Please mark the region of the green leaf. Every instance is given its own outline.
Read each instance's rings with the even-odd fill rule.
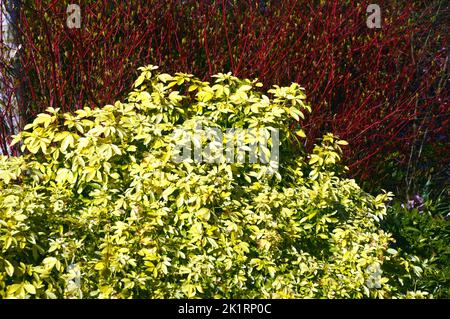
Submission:
[[[397,250],[390,248],[388,250],[387,248],[387,253],[388,253],[392,255],[396,255],[398,253]]]
[[[14,272],[14,268],[12,264],[7,260],[4,260],[5,266],[5,270],[7,274],[11,277],[13,276]]]

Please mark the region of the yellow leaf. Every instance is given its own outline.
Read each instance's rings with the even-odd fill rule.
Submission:
[[[162,197],[166,200],[167,200],[169,195],[172,194],[175,190],[175,188],[171,186],[170,186],[162,193]]]
[[[100,271],[104,269],[105,267],[104,263],[103,262],[99,262],[95,265],[94,269]]]
[[[173,78],[172,76],[166,73],[165,73],[158,75],[158,79],[164,83],[166,83],[168,81],[172,80]]]
[[[66,153],[65,152],[69,145],[73,147],[74,143],[74,139],[72,135],[70,134],[68,134],[64,139],[61,144],[60,149],[62,153]]]
[[[141,85],[145,79],[146,77],[145,73],[141,74],[135,82],[134,85],[134,87],[137,87]]]
[[[34,286],[33,285],[28,283],[29,284],[24,284],[24,287],[27,292],[31,294],[36,294],[36,290]]]
[[[188,91],[190,92],[195,90],[199,87],[197,86],[199,85],[193,84],[189,86]]]
[[[309,165],[311,165],[319,161],[319,157],[318,156],[314,156],[313,158],[312,156],[309,162]]]
[[[7,274],[8,274],[11,278],[14,272],[14,268],[13,266],[9,261],[5,260],[4,259],[5,265],[5,270]]]

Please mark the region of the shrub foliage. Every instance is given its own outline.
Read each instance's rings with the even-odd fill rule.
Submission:
[[[389,246],[393,239],[378,226],[386,211],[385,201],[392,196],[388,193],[373,196],[363,191],[354,181],[341,175],[347,168],[340,165],[343,141],[327,133],[308,155],[299,141],[305,135],[301,129],[293,136],[288,126],[309,110],[303,89],[296,84],[286,87],[275,86],[264,94],[257,88],[263,86],[256,80],[241,80],[229,74],[217,74],[213,84],[183,73],[172,75],[157,72],[155,66],[146,66],[142,71],[126,101],[98,108],[84,108],[69,114],[50,107],[13,139],[26,155],[18,157],[0,157],[0,296],[6,298],[81,298],[174,298],[189,297],[279,298],[322,297],[392,297],[400,294],[390,274],[382,271],[385,261],[406,264]],[[218,128],[259,128],[267,132],[277,128],[280,133],[280,151],[279,168],[275,171],[271,165],[259,163],[196,162],[191,160],[175,163],[171,160],[177,140],[175,129],[195,130],[195,122]],[[203,136],[195,142],[206,145],[209,141]]]
[[[419,289],[429,291],[436,298],[450,298],[450,250],[449,246],[450,238],[450,222],[447,216],[441,213],[449,214],[450,208],[442,199],[440,202],[434,203],[428,200],[421,209],[404,207],[397,203],[388,208],[388,213],[382,224],[382,228],[392,233],[396,240],[394,248],[402,254],[408,254],[418,256],[427,263],[422,276],[416,278],[405,279],[412,282],[406,283],[407,286],[414,286]]]

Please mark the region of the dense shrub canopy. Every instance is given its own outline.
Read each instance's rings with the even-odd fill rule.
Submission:
[[[398,294],[392,279],[382,272],[383,263],[399,257],[389,246],[392,238],[377,225],[386,210],[385,201],[390,197],[389,193],[373,196],[365,192],[351,179],[340,177],[345,168],[339,165],[342,141],[329,134],[307,155],[302,146],[303,132],[300,127],[296,136],[290,134],[289,125],[309,110],[303,89],[296,84],[286,87],[275,87],[264,94],[257,89],[263,85],[254,80],[241,80],[229,74],[217,74],[212,85],[182,72],[174,75],[157,73],[155,66],[144,67],[125,103],[119,102],[99,108],[85,108],[70,114],[51,108],[41,114],[14,139],[27,155],[0,159],[0,297],[59,297],[142,298],[217,297],[252,298],[283,297],[392,297]],[[197,162],[190,159],[177,164],[172,160],[179,137],[174,132],[178,128],[194,132],[198,122],[205,126],[220,128],[257,128],[267,133],[276,129],[280,132],[279,165],[258,163]],[[206,145],[208,138],[202,134],[194,143]],[[273,139],[269,139],[268,146],[273,146]]]

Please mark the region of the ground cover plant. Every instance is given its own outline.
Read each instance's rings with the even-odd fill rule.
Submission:
[[[408,253],[419,257],[423,260],[427,260],[427,264],[422,275],[416,278],[411,278],[407,286],[414,286],[418,289],[425,290],[431,292],[435,298],[449,298],[450,294],[450,249],[449,245],[450,239],[450,222],[448,219],[450,215],[450,208],[448,202],[442,197],[435,201],[417,195],[406,204],[402,204],[395,202],[389,206],[387,216],[382,223],[382,228],[391,233],[396,240],[394,246],[396,250]]]

